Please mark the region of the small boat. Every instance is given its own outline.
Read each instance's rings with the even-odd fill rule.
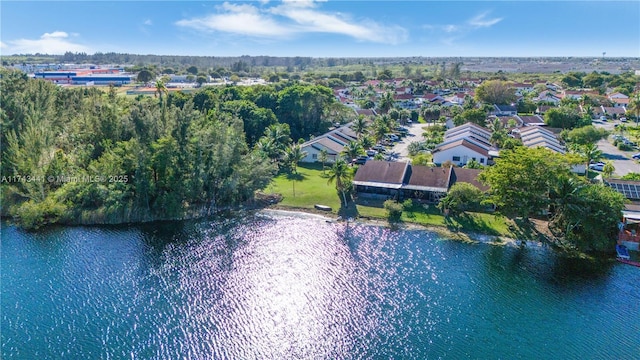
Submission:
[[[316,209],[324,211],[330,211],[333,209],[329,206],[317,204],[314,205],[315,209]]]
[[[616,245],[617,258],[619,259],[626,260],[630,260],[630,256],[627,248],[626,247],[626,246],[618,244],[619,245]]]

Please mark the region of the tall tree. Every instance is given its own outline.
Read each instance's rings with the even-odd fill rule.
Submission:
[[[328,151],[324,148],[320,150],[318,156],[318,160],[322,163],[322,167],[323,175],[325,174],[325,164],[328,160]]]
[[[603,155],[601,151],[596,144],[591,143],[587,143],[580,148],[580,153],[585,160],[585,164],[586,168],[585,172],[585,176],[588,177],[589,169],[589,165],[593,161],[597,161],[601,159]]]
[[[367,121],[364,117],[365,116],[359,116],[359,117],[355,119],[352,125],[352,128],[358,137],[358,138],[366,131],[367,127],[368,126]]]
[[[348,204],[347,203],[346,192],[348,185],[351,180],[352,173],[349,167],[346,162],[342,159],[337,159],[331,168],[329,172],[329,176],[328,181],[329,184],[335,182],[335,186],[337,191],[341,194],[344,205]]]
[[[486,103],[493,104],[509,104],[516,101],[515,91],[508,82],[500,80],[487,80],[478,86],[475,91],[476,100]]]
[[[378,104],[378,109],[381,114],[385,114],[393,107],[395,102],[393,97],[393,93],[389,92],[385,92],[381,97]]]
[[[297,174],[297,169],[298,163],[304,159],[307,155],[307,152],[303,151],[301,146],[298,144],[293,144],[284,150],[284,161],[292,171],[292,173]]]
[[[526,219],[531,215],[537,214],[546,209],[549,203],[548,192],[551,185],[555,179],[564,174],[569,174],[569,167],[562,156],[545,148],[535,148],[517,147],[512,150],[502,151],[500,158],[496,159],[495,165],[485,168],[478,179],[490,187],[488,200],[497,206],[500,211],[510,216],[520,216]]]

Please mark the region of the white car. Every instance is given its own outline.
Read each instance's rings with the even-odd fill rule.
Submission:
[[[589,169],[597,171],[603,171],[603,169],[605,165],[603,162],[599,162],[597,163],[593,163],[589,165]]]

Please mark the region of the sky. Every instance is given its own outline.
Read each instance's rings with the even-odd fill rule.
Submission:
[[[2,0],[0,4],[0,54],[61,54],[65,52],[110,52],[142,54],[214,56],[266,55],[271,56],[348,57],[474,56],[493,57],[565,56],[590,57],[640,57],[640,1],[438,1],[424,0],[402,1],[365,0],[348,1],[332,0],[189,1],[21,1]]]

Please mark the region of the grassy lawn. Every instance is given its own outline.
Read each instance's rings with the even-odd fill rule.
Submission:
[[[314,209],[315,203],[330,206],[333,214],[338,214],[347,216],[386,220],[387,212],[383,207],[383,201],[359,199],[355,205],[351,204],[348,209],[341,209],[341,203],[334,184],[328,184],[328,170],[323,173],[321,164],[301,164],[298,168],[298,174],[280,173],[267,188],[264,192],[282,194],[283,198],[279,205],[283,207],[289,207],[293,209]],[[536,235],[524,226],[519,226],[503,216],[494,214],[480,213],[465,213],[460,215],[445,217],[435,205],[423,205],[415,203],[413,207],[403,212],[401,222],[412,223],[428,226],[444,227],[451,231],[460,231],[481,233],[489,235],[501,236],[524,239],[530,239]]]
[[[341,203],[334,183],[328,184],[328,170],[329,166],[325,166],[327,170],[323,176],[322,164],[300,164],[297,169],[298,174],[279,174],[267,188],[265,192],[282,194],[283,198],[280,205],[287,207],[309,209],[313,209],[315,204],[320,204],[330,206],[333,213],[337,214]]]

